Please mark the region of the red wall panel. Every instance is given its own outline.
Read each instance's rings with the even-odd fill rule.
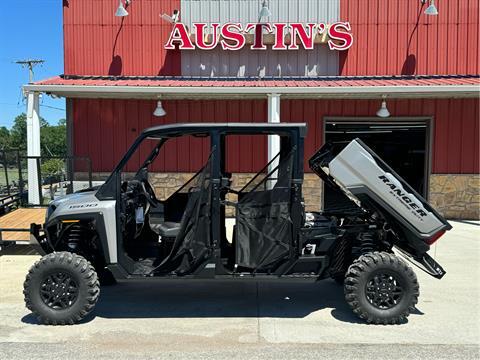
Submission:
[[[445,0],[435,2],[439,12],[439,16],[428,16],[423,13],[428,5],[422,5],[420,0],[340,0],[340,19],[350,22],[354,36],[354,45],[346,52],[341,52],[339,74],[344,75],[445,74],[478,74],[480,69],[479,27],[480,0]]]
[[[154,117],[153,112],[156,106],[156,101],[139,100],[76,99],[73,102],[74,153],[78,156],[89,156],[92,160],[92,167],[95,172],[110,172],[143,129],[156,125],[187,122],[263,122],[267,115],[267,100],[196,101],[184,100],[162,102],[167,113],[165,117]],[[167,142],[154,165],[154,171],[174,171],[196,172],[204,165],[210,153],[208,140],[203,138],[184,137]],[[248,172],[261,169],[266,164],[266,137],[232,136],[227,141],[227,157],[229,164],[228,170],[234,172]],[[136,154],[130,162],[127,171],[136,171],[141,162],[147,155],[147,148]]]
[[[428,3],[423,6],[419,0],[340,0],[340,19],[350,22],[355,39],[353,47],[349,51],[340,53],[340,75],[444,74],[478,74],[480,70],[479,25],[480,0],[445,0],[435,2],[439,12],[439,16],[428,16],[423,13]],[[133,0],[128,9],[130,15],[123,18],[113,16],[118,4],[118,0],[64,0],[64,41],[65,73],[83,75],[181,75],[181,56],[178,50],[167,51],[163,48],[172,26],[158,17],[163,13],[171,14],[174,9],[180,9],[180,0]]]
[[[164,50],[163,45],[168,38],[171,28],[170,24],[160,19],[159,15],[164,13],[171,14],[174,9],[180,9],[180,0],[138,0],[132,1],[128,8],[129,16],[122,18],[115,17],[114,13],[118,5],[118,0],[69,0],[64,2],[64,54],[65,74],[92,75],[181,75],[181,56],[178,50]]]
[[[74,151],[76,156],[91,156],[94,171],[110,171],[144,128],[160,124],[185,122],[264,122],[267,117],[267,105],[265,100],[195,101],[186,100],[176,101],[165,101],[163,105],[167,112],[167,117],[157,118],[152,115],[156,105],[155,101],[123,100],[98,100],[78,99],[73,101],[74,137]],[[479,99],[425,99],[421,100],[389,100],[387,104],[392,116],[433,116],[433,146],[432,169],[433,173],[479,173]],[[323,144],[323,121],[326,116],[359,117],[373,117],[381,104],[376,100],[293,100],[283,99],[281,103],[281,121],[286,122],[305,122],[309,125],[305,148],[306,160]],[[167,146],[156,163],[155,171],[181,171],[194,172],[202,166],[208,157],[209,151],[206,139],[186,138],[173,142]],[[264,138],[239,136],[229,138],[227,152],[229,170],[233,172],[250,172],[258,170],[266,163],[266,143]],[[146,155],[145,151],[136,157],[129,170],[134,171]]]
[[[479,173],[479,153],[480,149],[479,136],[479,99],[434,99],[408,100],[389,100],[387,105],[392,117],[401,116],[411,117],[418,116],[427,116],[433,118],[433,126],[432,173]],[[285,122],[305,122],[309,125],[305,148],[305,158],[307,159],[321,146],[323,138],[323,121],[325,117],[337,116],[342,117],[373,117],[381,104],[375,100],[282,100],[281,119]],[[308,170],[307,164],[304,169]]]

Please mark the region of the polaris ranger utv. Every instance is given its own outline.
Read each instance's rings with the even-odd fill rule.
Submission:
[[[25,305],[45,324],[74,324],[86,316],[94,307],[100,292],[99,283],[110,276],[116,279],[231,279],[235,281],[273,279],[304,280],[315,281],[332,277],[344,284],[345,298],[355,314],[369,323],[393,324],[403,322],[415,307],[419,294],[419,287],[415,273],[397,254],[417,265],[433,277],[440,278],[446,273],[427,253],[431,245],[451,226],[417,193],[359,139],[346,144],[326,144],[309,161],[310,168],[336,191],[347,194],[357,210],[316,213],[305,213],[302,192],[304,173],[304,142],[306,124],[206,123],[162,125],[144,130],[102,186],[77,192],[50,203],[44,225],[32,224],[31,239],[44,255],[29,271],[24,284]],[[209,155],[203,167],[179,189],[164,200],[159,200],[149,181],[149,169],[159,155],[168,157],[168,142],[183,136],[202,137],[209,145]],[[240,190],[232,188],[231,174],[226,171],[226,137],[260,134],[280,136],[280,152]],[[144,142],[154,142],[147,152],[143,150],[143,165],[128,178],[127,162]],[[226,207],[235,208],[235,223],[231,240],[226,237]]]

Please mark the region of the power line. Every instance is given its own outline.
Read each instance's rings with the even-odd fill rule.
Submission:
[[[8,103],[6,103],[0,102],[0,105],[4,105],[15,106],[20,107],[20,104],[16,103],[18,104]]]
[[[60,108],[48,105],[40,104],[40,107],[43,107],[57,110],[64,111],[67,109],[61,108]],[[20,104],[6,103],[0,102],[0,105],[4,105],[20,107],[22,106]]]
[[[41,107],[44,107],[57,110],[66,111],[66,109],[54,107],[53,106],[45,105],[40,104]]]

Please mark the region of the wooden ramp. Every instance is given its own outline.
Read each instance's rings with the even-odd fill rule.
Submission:
[[[31,223],[43,224],[45,220],[46,208],[21,208],[10,212],[0,217],[0,241],[29,241],[30,237],[30,233],[29,232]]]

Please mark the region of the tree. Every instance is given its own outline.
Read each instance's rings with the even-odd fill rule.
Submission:
[[[14,123],[10,131],[10,140],[11,138],[10,146],[16,148],[22,149],[26,149],[27,137],[27,131],[26,114],[22,113],[15,118]]]
[[[40,118],[41,155],[46,157],[51,156],[66,156],[67,151],[66,148],[66,120],[64,119],[59,120],[58,125],[52,126],[44,119]],[[26,149],[27,147],[27,118],[25,113],[22,113],[15,118],[14,123],[10,132],[10,141],[9,146],[13,148]]]
[[[5,127],[0,127],[0,149],[5,149],[10,147],[11,138],[10,135],[10,131]]]
[[[66,122],[64,119],[60,119],[57,126],[52,126],[48,125],[41,127],[41,148],[42,156],[57,156],[64,157],[67,155],[66,136]]]

